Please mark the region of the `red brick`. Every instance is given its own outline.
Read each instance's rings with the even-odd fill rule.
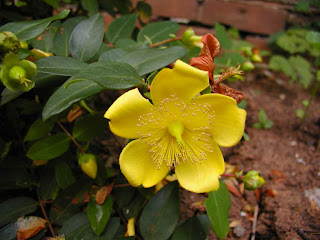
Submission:
[[[248,2],[228,2],[216,0],[206,0],[201,6],[199,10],[199,16],[197,20],[203,23],[207,24],[212,25],[217,22],[229,25],[237,28],[240,30],[257,33],[264,34],[273,34],[279,31],[284,29],[287,17],[287,12],[281,9],[276,7],[278,5],[266,4],[261,2],[257,4],[253,4]]]
[[[198,6],[197,0],[148,0],[147,3],[149,3],[152,7],[152,12],[153,16],[171,17],[175,17],[191,19],[195,19],[197,18],[197,14]]]

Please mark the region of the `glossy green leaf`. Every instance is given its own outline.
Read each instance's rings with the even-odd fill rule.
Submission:
[[[186,54],[186,50],[184,48],[177,46],[173,46],[175,47],[171,47],[164,49],[155,49],[149,48],[131,52],[121,57],[116,61],[120,62],[124,62],[129,64],[136,69],[140,76],[147,74],[164,67],[172,63],[181,58]]]
[[[113,203],[111,196],[109,196],[105,199],[104,203],[100,205],[96,202],[95,198],[95,194],[90,197],[90,202],[88,203],[87,210],[87,215],[90,223],[93,230],[97,236],[100,236],[101,234],[104,230],[107,224],[110,217],[112,211]]]
[[[15,221],[20,217],[33,212],[37,209],[38,203],[39,202],[37,202],[31,198],[27,197],[17,197],[5,201],[0,204],[0,227],[1,227],[11,222]]]
[[[1,101],[0,106],[1,106],[13,100],[26,92],[24,92],[20,90],[16,91],[12,91],[7,88],[6,88],[2,91],[1,96]]]
[[[43,119],[47,119],[52,116],[61,112],[73,104],[81,100],[97,93],[105,89],[127,89],[136,86],[142,85],[140,78],[136,71],[129,65],[125,63],[107,62],[95,62],[84,68],[75,76],[70,79],[51,96],[44,107],[42,114]],[[83,81],[71,83],[66,89],[65,85],[76,79],[84,80]]]
[[[54,50],[56,55],[61,56],[67,56],[70,54],[69,47],[69,40],[72,32],[76,25],[86,18],[81,16],[77,17],[71,18],[65,21],[58,30],[54,38]]]
[[[152,44],[156,43],[172,38],[171,34],[176,34],[180,28],[179,24],[171,21],[162,21],[164,22],[159,22],[150,24],[141,29],[137,37],[137,41],[143,44],[144,45],[150,45],[149,41],[153,42],[152,43]]]
[[[73,58],[61,56],[51,56],[53,57],[49,57],[40,59],[36,62],[38,70],[38,74],[41,73],[53,75],[70,76],[76,75],[80,70],[87,66],[88,66],[88,64],[80,61]]]
[[[54,168],[55,162],[53,161],[49,161],[45,166],[41,172],[40,179],[40,188],[39,192],[42,200],[54,200],[57,196],[60,190],[60,188],[56,180],[55,167]]]
[[[130,14],[128,15],[124,15],[118,18],[111,22],[107,29],[106,35],[107,39],[111,44],[115,44],[118,39],[122,38],[126,38],[130,37],[135,27],[137,16],[136,14]]]
[[[53,52],[54,42],[54,38],[57,32],[61,25],[61,23],[60,21],[56,21],[51,23],[50,24],[44,32],[37,38],[32,39],[30,42],[33,48],[39,49],[45,52]]]
[[[206,240],[208,235],[211,228],[209,220],[207,216],[205,215],[201,215],[199,216],[194,216],[188,219],[177,228],[173,234],[171,240],[195,240],[193,239],[202,240]]]
[[[91,187],[92,183],[88,178],[76,182],[65,189],[61,192],[51,205],[49,214],[49,218],[53,224],[64,225],[66,221],[76,214],[80,212],[80,206],[84,204],[84,198],[88,193]]]
[[[34,122],[33,122],[28,131],[24,139],[24,141],[30,141],[35,140],[48,136],[49,132],[50,133],[54,126],[54,121],[51,120],[43,122],[42,119],[38,119]]]
[[[70,141],[70,139],[67,134],[63,133],[60,133],[53,135],[46,138],[42,140],[40,140],[34,143],[29,149],[26,155],[28,157],[33,160],[49,160],[57,157],[61,155],[68,150]]]
[[[73,132],[73,136],[78,140],[83,141],[87,141],[91,140],[100,135],[104,132],[108,125],[108,121],[101,115],[103,114],[95,114],[93,115],[88,115],[84,117],[77,121],[74,125]]]
[[[81,21],[74,29],[71,34],[69,43],[69,47],[71,55],[75,58],[85,62],[91,59],[95,54],[99,48],[103,40],[104,34],[104,23],[102,15],[99,12],[88,19]]]
[[[71,217],[65,222],[60,230],[60,234],[65,236],[66,238],[66,240],[73,239],[75,239],[74,238],[84,226],[88,226],[89,225],[89,221],[86,213],[85,212],[81,212]]]
[[[117,48],[113,49],[104,53],[100,56],[99,61],[111,61],[115,62],[121,57],[127,54],[128,52],[125,50],[120,48]]]
[[[14,223],[11,223],[7,225],[0,229],[0,239],[7,240],[11,240],[16,239],[17,235],[17,229],[16,222],[12,222]]]
[[[99,6],[97,0],[81,0],[81,5],[83,9],[87,11],[89,16],[91,16],[99,11]]]
[[[158,192],[148,203],[144,209],[141,215],[140,222],[140,232],[144,240],[148,240],[150,239],[155,240],[159,240],[168,239],[173,232],[178,221],[180,208],[179,185],[177,181],[169,183]]]
[[[143,208],[145,201],[146,203],[146,198],[138,191],[136,191],[134,198],[131,200],[129,204],[123,207],[122,208],[122,213],[125,218],[127,221],[131,218],[133,218],[137,219],[140,215],[141,211]]]
[[[205,204],[207,211],[208,216],[211,223],[212,228],[218,238],[224,239],[227,235],[229,230],[229,219],[230,199],[229,192],[226,186],[223,181],[220,181],[220,185],[218,190],[217,191],[213,191],[209,193],[209,197],[206,199]]]
[[[79,230],[78,235],[77,233],[73,239],[74,240],[114,240],[115,238],[115,236],[119,228],[120,224],[120,218],[115,217],[111,218],[110,218],[106,227],[103,233],[99,236],[96,235],[93,231],[90,225],[86,225],[84,226],[80,229]],[[67,240],[71,238],[69,238],[67,237]]]
[[[64,189],[66,188],[75,182],[76,180],[71,169],[67,163],[63,161],[57,161],[55,165],[55,177],[58,184],[60,188]]]
[[[47,27],[52,21],[60,19],[67,17],[70,11],[65,9],[60,13],[54,16],[47,18],[39,20],[26,21],[18,22],[11,22],[6,24],[1,27],[0,28],[0,32],[3,31],[9,31],[14,33],[19,39],[21,41],[29,40],[34,38],[40,35]]]

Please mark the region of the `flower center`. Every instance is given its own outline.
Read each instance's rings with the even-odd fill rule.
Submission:
[[[182,143],[182,135],[184,131],[184,125],[179,121],[173,121],[175,122],[171,122],[168,126],[168,131],[171,136],[175,137],[177,141],[179,144],[180,146]]]
[[[208,158],[208,153],[213,151],[212,139],[210,133],[211,127],[214,123],[214,113],[210,112],[210,105],[206,104],[194,103],[186,104],[175,96],[174,95],[169,98],[164,98],[159,107],[155,108],[149,113],[140,116],[138,125],[141,130],[138,134],[141,136],[137,140],[150,145],[150,151],[152,160],[160,168],[164,161],[168,168],[171,168],[182,162],[188,161],[195,162],[200,162]]]

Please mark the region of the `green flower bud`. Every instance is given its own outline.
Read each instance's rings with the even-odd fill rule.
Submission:
[[[188,47],[193,47],[195,46],[202,47],[202,41],[201,43],[202,36],[196,36],[192,28],[189,28],[183,33],[181,41]]]
[[[4,64],[1,69],[0,75],[0,79],[2,82],[9,90],[14,91],[22,90],[23,91],[28,91],[33,88],[35,84],[34,77],[37,73],[37,67],[34,63],[27,60],[23,60],[19,61],[19,56],[13,53],[10,53],[5,56],[3,63]]]
[[[243,47],[240,49],[244,55],[248,56],[252,56],[252,47],[246,46],[248,47]]]
[[[258,54],[253,54],[251,57],[251,59],[253,62],[260,63],[262,62],[262,57]]]
[[[243,63],[241,69],[246,72],[248,72],[254,70],[255,68],[254,64],[250,61],[247,61]]]
[[[254,190],[262,186],[265,182],[264,178],[260,175],[258,171],[249,171],[244,177],[243,181],[244,183],[245,189],[250,190]]]
[[[7,53],[12,52],[17,53],[20,47],[20,43],[18,38],[11,32],[7,32],[7,31],[5,32],[1,32],[0,35],[0,57],[3,58]]]
[[[21,48],[26,49],[28,49],[28,45],[26,41],[21,41],[20,44]]]
[[[90,178],[95,179],[97,175],[97,161],[95,155],[91,154],[83,154],[79,157],[78,162],[80,167],[82,171],[90,177]]]

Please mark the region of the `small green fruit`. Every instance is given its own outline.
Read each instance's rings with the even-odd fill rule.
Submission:
[[[244,177],[243,181],[244,183],[245,189],[250,190],[254,190],[262,186],[265,182],[264,178],[260,175],[258,171],[249,171]]]
[[[253,54],[251,58],[252,61],[257,63],[261,63],[262,61],[262,57],[258,54]]]
[[[90,178],[95,179],[97,175],[97,161],[95,155],[91,154],[83,154],[79,157],[78,162],[80,167],[82,171],[90,177]]]
[[[17,53],[20,47],[20,43],[18,38],[11,32],[6,31],[0,33],[0,58],[3,58],[7,53],[12,52]]]
[[[13,66],[9,71],[9,78],[17,80],[19,80],[26,77],[27,75],[27,74],[24,68],[23,68],[19,66]]]
[[[250,61],[247,61],[243,63],[241,69],[246,72],[248,72],[254,70],[255,68],[254,64]]]

